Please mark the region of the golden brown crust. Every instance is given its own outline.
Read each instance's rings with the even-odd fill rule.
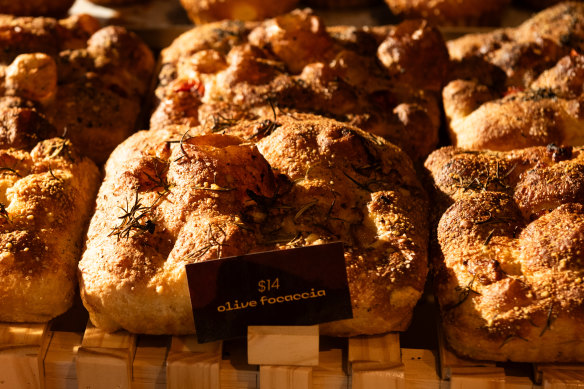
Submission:
[[[444,330],[450,345],[459,354],[476,359],[531,362],[552,362],[583,361],[584,299],[583,265],[584,223],[584,149],[551,146],[525,149],[511,152],[472,152],[450,147],[438,150],[428,157],[426,166],[434,180],[441,210],[446,209],[439,221],[437,231],[439,254],[434,260],[436,275],[436,292],[441,308]]]
[[[4,49],[0,55],[0,101],[0,107],[7,107],[13,120],[5,123],[0,129],[0,138],[11,138],[14,132],[26,131],[33,138],[32,145],[39,139],[59,135],[68,137],[87,155],[99,163],[103,163],[113,148],[134,131],[142,100],[147,91],[154,66],[153,54],[135,35],[120,27],[111,26],[100,29],[97,20],[89,16],[83,15],[61,20],[46,18],[20,18],[8,17],[0,18],[0,43]],[[20,125],[33,121],[33,126]],[[40,132],[35,133],[36,126]]]
[[[76,152],[69,141],[58,138],[41,141],[29,152],[13,149],[0,150],[0,301],[0,321],[17,322],[41,322],[46,321],[64,312],[71,306],[76,288],[76,266],[81,254],[82,238],[91,212],[100,177],[98,170],[94,163]]]
[[[65,15],[67,11],[73,4],[75,0],[30,0],[24,1],[0,0],[0,14],[8,14],[20,16],[61,16]]]
[[[227,21],[200,26],[182,35],[162,53],[162,68],[156,93],[159,103],[151,119],[151,127],[155,128],[173,124],[213,126],[215,122],[271,115],[272,106],[286,112],[311,112],[341,120],[381,136],[403,148],[415,159],[427,155],[436,145],[440,114],[436,95],[445,80],[448,58],[441,35],[424,21],[409,22],[400,26],[374,29],[345,27],[326,29],[321,20],[308,11],[297,11],[259,23]],[[429,63],[433,71],[427,72]]]
[[[452,142],[456,146],[472,149],[511,150],[517,148],[547,144],[553,142],[558,144],[575,145],[583,144],[581,99],[584,70],[583,42],[584,36],[584,3],[562,3],[538,14],[515,29],[503,29],[485,34],[469,35],[449,43],[450,56],[455,60],[452,73],[452,81],[443,89],[443,102]]]
[[[181,0],[181,4],[185,9],[190,19],[197,24],[202,24],[226,19],[250,21],[261,20],[282,14],[292,10],[298,4],[299,0],[283,0],[275,1],[253,0]]]
[[[83,300],[95,324],[110,331],[120,328],[146,333],[192,333],[194,329],[184,269],[185,263],[250,252],[297,247],[341,240],[348,245],[345,253],[355,319],[323,325],[323,333],[337,335],[351,335],[403,330],[409,322],[413,308],[423,289],[426,273],[427,223],[425,218],[426,200],[411,163],[403,152],[381,139],[332,120],[298,114],[293,117],[280,115],[275,123],[269,119],[240,123],[226,130],[229,134],[199,135],[205,128],[191,128],[186,136],[183,128],[170,128],[138,133],[118,147],[106,165],[106,177],[98,198],[97,210],[89,228],[87,248],[79,265]],[[148,214],[130,229],[120,226],[119,207],[130,207],[138,201]],[[179,144],[166,142],[182,138],[185,155]],[[258,140],[257,147],[241,139]],[[150,177],[160,177],[159,184],[153,184]]]
[[[493,26],[499,24],[502,12],[507,5],[509,4],[510,0],[493,0],[489,1],[473,0],[385,0],[391,10],[394,14],[409,18],[424,18],[437,25],[488,25]]]

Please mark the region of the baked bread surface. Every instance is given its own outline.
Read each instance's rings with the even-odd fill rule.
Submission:
[[[81,253],[83,235],[92,210],[100,179],[98,169],[90,159],[80,156],[68,140],[53,138],[39,142],[30,152],[12,148],[0,150],[0,322],[44,322],[64,312],[71,306],[77,285],[76,270]]]
[[[180,36],[162,54],[162,68],[156,93],[159,103],[151,119],[151,128],[159,128],[170,124],[215,126],[219,128],[230,121],[270,116],[274,107],[285,111],[315,113],[346,122],[381,136],[401,147],[416,160],[427,155],[436,145],[440,117],[437,96],[445,80],[448,58],[441,35],[424,21],[408,21],[401,25],[371,28],[335,27],[327,29],[319,18],[307,10],[298,10],[260,23],[227,21],[202,25]]]
[[[65,136],[97,163],[104,163],[112,149],[134,131],[143,98],[147,91],[154,66],[153,54],[138,37],[122,28],[111,26],[100,29],[97,20],[87,14],[64,19],[0,16],[0,44],[4,48],[0,54],[0,108],[3,114],[0,138],[11,138],[14,132],[27,132],[32,146],[45,137]],[[6,117],[13,118],[8,123]],[[35,127],[40,131],[35,134]]]
[[[434,180],[439,210],[443,211],[437,227],[437,251],[434,259],[436,294],[440,305],[444,332],[450,346],[460,355],[480,360],[531,362],[580,362],[584,360],[584,262],[582,249],[584,242],[584,151],[581,147],[552,147],[537,147],[509,152],[475,152],[449,147],[434,151],[426,161],[426,166]]]
[[[454,61],[451,82],[443,89],[443,103],[452,143],[459,147],[473,149],[508,150],[552,143],[568,145],[583,145],[582,111],[580,105],[584,72],[583,40],[584,36],[584,3],[571,2],[559,4],[536,15],[515,29],[501,29],[490,33],[469,35],[450,42],[448,46],[450,54]]]
[[[205,128],[169,128],[137,133],[118,147],[106,165],[106,177],[98,195],[97,209],[89,228],[87,248],[79,265],[82,298],[94,324],[109,331],[123,328],[133,332],[157,334],[193,334],[194,328],[184,266],[188,263],[247,253],[340,241],[346,244],[345,254],[354,318],[323,325],[323,333],[334,335],[372,334],[405,329],[424,285],[427,268],[427,244],[426,199],[411,163],[405,154],[382,139],[333,120],[299,115],[237,123],[224,134],[202,134]],[[136,218],[131,228],[124,216],[134,206],[145,216]]]

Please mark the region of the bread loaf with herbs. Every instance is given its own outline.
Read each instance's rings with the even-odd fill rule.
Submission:
[[[444,333],[449,345],[460,355],[480,360],[528,362],[583,362],[584,358],[584,152],[581,146],[576,148],[550,145],[506,152],[477,152],[448,147],[432,152],[425,164],[433,179],[441,215],[436,230],[437,248],[434,259],[436,295],[440,305]]]
[[[186,334],[195,332],[184,264],[261,251],[292,248],[336,241],[345,242],[345,255],[354,319],[324,324],[321,333],[342,336],[404,330],[410,321],[412,310],[423,290],[427,271],[427,200],[410,160],[401,150],[380,138],[339,122],[321,117],[295,114],[234,123],[221,134],[205,133],[204,127],[169,127],[135,134],[115,150],[105,167],[106,177],[98,195],[96,212],[89,227],[87,246],[79,266],[81,295],[94,325],[111,332],[120,328],[134,332],[156,334]]]

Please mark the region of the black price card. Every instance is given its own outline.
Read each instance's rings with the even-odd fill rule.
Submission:
[[[293,249],[258,253],[207,261],[186,265],[186,270],[197,335],[199,343],[245,336],[249,325],[312,325],[337,320],[352,318],[352,312],[344,258],[343,244],[341,242]]]

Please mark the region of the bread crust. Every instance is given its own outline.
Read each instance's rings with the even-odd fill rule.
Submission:
[[[475,152],[449,147],[434,151],[424,164],[433,178],[441,212],[436,235],[438,249],[434,258],[436,294],[441,307],[442,323],[449,345],[460,355],[480,360],[531,362],[579,362],[583,361],[584,297],[582,246],[584,242],[584,208],[582,201],[584,190],[584,151],[582,147],[575,148],[550,146],[529,148],[507,152]]]
[[[297,11],[258,23],[226,21],[200,26],[180,36],[162,54],[162,66],[156,95],[159,101],[151,120],[151,129],[173,124],[212,126],[232,120],[249,119],[271,115],[274,107],[287,112],[305,112],[316,113],[349,123],[383,137],[403,148],[415,160],[427,155],[437,144],[440,116],[437,97],[446,75],[448,59],[440,33],[423,21],[410,21],[398,26],[359,29],[350,27],[337,27],[326,29],[321,20],[307,10]]]
[[[202,134],[205,128],[190,128],[186,137],[184,128],[170,128],[138,133],[118,147],[106,165],[106,177],[98,195],[97,208],[89,229],[87,247],[79,266],[82,298],[94,324],[109,331],[124,328],[132,332],[182,334],[195,332],[184,269],[186,263],[251,252],[290,248],[335,241],[344,241],[354,319],[322,325],[322,333],[342,336],[404,330],[409,322],[413,308],[423,289],[426,273],[427,228],[425,195],[407,156],[395,146],[355,128],[329,119],[299,115],[279,116],[275,122],[265,119],[239,123],[228,130],[229,134]],[[125,235],[119,233],[119,208],[136,202],[149,207],[148,219],[156,226],[151,233],[136,228]],[[147,182],[155,176],[156,162],[163,169],[168,191]],[[183,138],[184,155],[179,144],[166,142]],[[145,228],[148,222],[143,218],[140,223]]]
[[[49,136],[66,136],[86,154],[98,163],[104,163],[112,149],[134,131],[143,99],[149,87],[154,65],[153,54],[138,37],[122,28],[111,26],[100,29],[97,20],[87,14],[63,19],[0,16],[0,23],[2,52],[0,59],[0,107],[7,106],[15,119],[9,124],[0,128],[1,137],[10,137],[14,131],[33,131],[31,126],[19,126],[19,122],[30,121],[31,115],[44,129],[36,135],[39,140]]]
[[[581,42],[584,38],[584,3],[571,2],[560,4],[536,15],[515,29],[501,29],[490,33],[465,36],[448,44],[450,54],[454,61],[451,79],[443,91],[443,102],[452,143],[458,147],[474,149],[504,150],[550,144],[583,145],[581,98],[584,73],[584,47]]]
[[[81,157],[68,140],[53,138],[39,142],[30,152],[12,148],[0,150],[0,302],[0,322],[44,322],[64,312],[71,306],[77,287],[76,269],[81,253],[83,235],[92,210],[100,178],[98,170],[94,163],[86,157]]]

